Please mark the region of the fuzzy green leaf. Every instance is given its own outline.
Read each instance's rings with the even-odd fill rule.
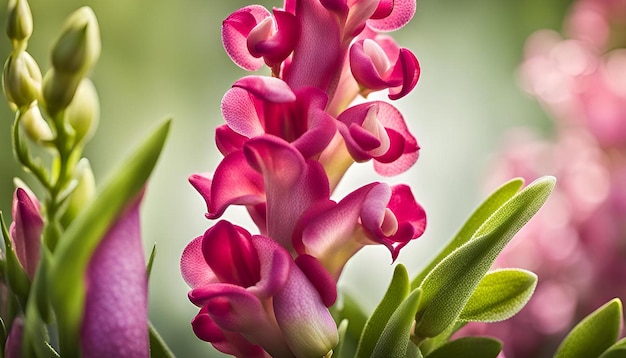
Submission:
[[[151,322],[148,322],[149,331],[150,353],[150,358],[173,358],[175,357],[165,342],[159,334],[156,329]]]
[[[436,336],[442,332],[450,325],[455,322],[482,278],[489,269],[501,251],[512,238],[544,204],[555,185],[555,179],[551,177],[544,177],[533,182],[509,200],[491,215],[479,229],[472,236],[469,241],[454,251],[440,262],[426,277],[420,286],[423,291],[423,303],[416,315],[415,337],[422,339]]]
[[[360,338],[355,358],[366,358],[371,357],[377,342],[390,318],[409,294],[409,278],[406,269],[403,265],[399,264],[395,268],[392,280],[383,298],[366,323]]]
[[[526,304],[531,297],[535,289],[537,282],[537,276],[532,272],[520,269],[501,269],[487,273],[480,282],[461,313],[459,319],[465,321],[495,322],[505,320],[511,317],[520,311]]]
[[[616,298],[610,301],[586,317],[573,328],[563,341],[557,350],[554,358],[580,358],[597,357],[602,354],[617,341],[620,331],[622,316],[622,305],[620,300]]]
[[[415,314],[418,308],[422,293],[421,289],[418,288],[413,291],[408,296],[391,316],[377,341],[371,356],[373,358],[405,358],[408,352],[416,353],[413,349],[409,350],[409,345],[414,345],[410,342],[411,328],[413,324]]]
[[[60,335],[61,351],[64,356],[77,356],[79,329],[84,303],[85,289],[84,274],[91,256],[107,231],[131,200],[136,199],[141,193],[150,174],[155,166],[166,139],[170,124],[169,120],[157,128],[115,171],[96,197],[75,219],[61,238],[56,250],[49,277],[50,297],[57,316]]]
[[[426,355],[426,358],[448,358],[452,357],[475,358],[496,358],[502,349],[502,342],[492,338],[486,337],[464,337],[462,338],[448,342],[432,352]]]
[[[607,349],[599,358],[621,358],[626,357],[626,338],[623,338]]]
[[[516,178],[506,183],[497,189],[475,210],[452,240],[448,244],[413,280],[411,284],[411,289],[419,287],[426,275],[441,261],[453,251],[468,241],[480,226],[498,209],[507,201],[513,197],[522,188],[524,181],[520,178]]]

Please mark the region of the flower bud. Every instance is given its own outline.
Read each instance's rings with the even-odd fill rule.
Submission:
[[[33,21],[30,8],[26,0],[9,0],[7,15],[7,19],[6,32],[9,38],[12,40],[14,49],[18,51],[25,49],[27,40],[30,38],[33,30]]]
[[[61,219],[61,222],[64,227],[68,226],[85,206],[95,197],[96,191],[96,185],[94,175],[88,160],[86,158],[82,158],[78,163],[76,167],[76,178],[77,182],[76,186],[70,195],[67,208]]]
[[[75,74],[82,77],[83,74],[93,67],[99,56],[101,48],[100,36],[98,23],[94,13],[89,7],[82,7],[70,15],[63,26],[61,34],[54,46],[52,52],[52,64],[55,70],[59,72]]]
[[[45,75],[43,80],[42,91],[44,103],[48,113],[53,116],[60,111],[66,108],[72,100],[82,77],[66,73],[58,72],[51,68]]]
[[[84,142],[90,139],[98,125],[99,119],[99,101],[96,89],[92,81],[87,78],[83,78],[78,87],[71,102],[65,112],[66,117],[75,132],[75,139],[76,143]]]
[[[10,56],[5,64],[3,74],[3,88],[8,101],[14,104],[18,107],[28,106],[39,97],[41,89],[42,75],[36,62],[26,51],[20,51]]]
[[[20,120],[27,136],[37,143],[53,140],[54,136],[50,127],[42,115],[36,101],[31,104],[31,105],[26,111],[21,114]]]

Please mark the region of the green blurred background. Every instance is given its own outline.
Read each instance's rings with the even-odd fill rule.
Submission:
[[[213,141],[213,128],[222,122],[219,108],[221,97],[234,81],[245,74],[228,59],[221,46],[220,31],[221,20],[240,7],[251,4],[248,0],[181,0],[174,2],[159,0],[131,0],[122,2],[29,0],[36,25],[28,49],[44,72],[49,66],[48,52],[66,16],[82,5],[90,5],[98,16],[104,52],[91,76],[99,92],[102,110],[99,129],[85,150],[98,179],[103,179],[147,130],[166,117],[174,118],[172,131],[161,160],[149,184],[142,211],[144,241],[147,253],[153,243],[157,243],[157,254],[150,285],[150,314],[153,322],[176,354],[181,357],[218,357],[210,345],[195,339],[189,324],[197,309],[186,298],[188,289],[179,274],[179,258],[185,244],[211,225],[204,217],[205,204],[186,181],[191,173],[212,171],[221,159]],[[397,103],[422,148],[420,160],[409,172],[388,181],[409,183],[428,214],[429,226],[425,235],[403,251],[398,260],[414,272],[453,234],[484,194],[482,183],[487,175],[489,156],[499,147],[499,139],[507,128],[524,124],[548,129],[547,118],[533,99],[522,93],[516,82],[516,69],[521,59],[524,41],[531,32],[541,28],[560,29],[562,17],[571,0],[420,0],[414,20],[394,35],[402,46],[411,49],[421,61],[422,76],[414,92]],[[369,312],[382,295],[393,270],[388,252],[381,247],[367,247],[348,264],[340,282],[341,287],[360,297],[364,308]],[[0,209],[10,214],[13,176],[27,178],[12,158],[10,137],[13,115],[4,101],[0,101]],[[337,191],[340,196],[367,182],[382,179],[374,176],[370,163],[353,167]],[[227,217],[252,229],[243,210],[227,211]],[[0,36],[0,56],[6,57],[10,51],[6,36]],[[258,1],[269,9],[283,5],[278,1]],[[4,20],[6,0],[0,14]]]

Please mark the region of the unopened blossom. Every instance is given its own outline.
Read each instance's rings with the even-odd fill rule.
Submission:
[[[42,232],[44,224],[40,209],[41,205],[33,193],[26,189],[18,188],[15,192],[13,200],[12,211],[13,221],[9,227],[11,241],[18,259],[31,281],[34,277],[39,261],[42,238]]]

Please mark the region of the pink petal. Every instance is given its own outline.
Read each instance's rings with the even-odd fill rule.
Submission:
[[[146,268],[140,232],[139,200],[135,201],[111,227],[94,252],[86,270],[86,289],[84,313],[81,330],[81,351],[84,357],[149,357],[147,314],[147,281]]]
[[[246,70],[251,71],[257,70],[263,66],[264,62],[262,58],[256,58],[248,51],[247,40],[248,35],[257,24],[267,17],[271,16],[269,12],[263,7],[259,5],[251,5],[238,10],[230,15],[223,21],[222,28],[222,39],[223,45],[228,55],[237,65]]]
[[[402,48],[400,50],[399,59],[391,76],[395,78],[397,76],[402,78],[401,82],[401,86],[390,89],[389,98],[395,100],[403,97],[411,91],[416,85],[419,79],[421,71],[419,63],[414,54],[409,49]]]
[[[233,87],[245,89],[248,92],[254,96],[264,100],[276,103],[284,103],[293,102],[296,100],[296,96],[289,85],[279,78],[264,76],[247,76],[240,79],[233,84]]]
[[[248,139],[248,137],[242,135],[232,130],[228,125],[224,124],[216,128],[215,139],[218,150],[225,156],[237,150],[241,150],[244,144]]]
[[[337,296],[337,289],[335,280],[315,257],[304,254],[305,255],[300,255],[296,258],[295,262],[300,269],[305,275],[318,292],[325,306],[330,307],[335,303]]]
[[[409,22],[414,16],[416,9],[416,0],[380,0],[378,7],[371,19],[367,21],[367,24],[377,31],[393,31],[401,28]]]
[[[300,35],[298,24],[296,18],[293,14],[275,9],[273,11],[277,27],[277,31],[273,35],[260,39],[252,39],[252,33],[248,40],[248,47],[251,53],[256,57],[262,56],[266,64],[271,67],[279,65],[290,55],[294,48]]]
[[[208,266],[202,251],[202,242],[205,236],[199,236],[190,242],[185,248],[182,254],[180,262],[180,267],[183,278],[188,285],[193,288],[204,286],[218,281],[215,275]]]
[[[11,329],[5,343],[4,358],[20,358],[24,356],[22,353],[22,340],[24,328],[24,318],[21,316],[16,316],[12,323]]]
[[[222,100],[221,107],[222,114],[227,124],[232,131],[246,138],[251,138],[263,134],[264,130],[255,105],[254,100],[246,89],[235,87],[227,91]]]
[[[323,167],[317,162],[310,160],[306,161],[302,155],[293,146],[281,139],[268,135],[251,139],[244,147],[244,151],[249,164],[263,175],[267,204],[267,223],[268,235],[289,250],[293,250],[291,241],[293,230],[299,218],[304,211],[316,202],[327,199],[330,194],[329,184]]]
[[[291,64],[284,69],[284,80],[295,90],[304,87],[313,86],[327,92],[332,82],[338,80],[345,51],[342,47],[341,30],[337,17],[322,5],[319,0],[300,0],[302,1],[287,2],[285,9],[290,12],[289,7],[295,7],[294,12],[299,22],[300,37],[293,54]],[[319,48],[320,43],[324,45],[323,49]]]

